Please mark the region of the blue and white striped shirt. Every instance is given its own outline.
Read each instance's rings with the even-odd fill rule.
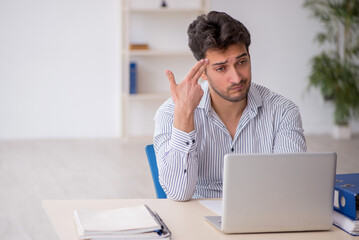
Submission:
[[[194,198],[218,198],[222,196],[222,179],[224,155],[228,153],[271,153],[306,152],[306,142],[303,132],[301,118],[298,107],[289,100],[258,84],[252,83],[247,98],[247,105],[238,124],[235,135],[233,139],[223,123],[211,106],[211,100],[207,82],[202,85],[204,94],[198,106],[194,112],[194,120],[195,130],[189,133],[181,131],[173,127],[174,111],[175,105],[172,99],[168,99],[158,110],[155,116],[155,123],[154,144],[159,172],[159,180],[168,198],[180,201],[185,201]]]

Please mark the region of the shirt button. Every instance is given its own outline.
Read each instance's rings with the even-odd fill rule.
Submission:
[[[187,142],[186,141],[186,145],[189,145],[191,143]]]
[[[187,170],[185,168],[184,172],[186,175]]]
[[[195,143],[195,140],[192,140],[192,143]]]
[[[231,151],[234,152],[234,148],[232,148]]]

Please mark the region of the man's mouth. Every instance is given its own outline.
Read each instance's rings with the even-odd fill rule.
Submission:
[[[234,84],[228,88],[230,89],[228,90],[237,91],[243,90],[246,84],[247,80],[243,80],[238,84]]]

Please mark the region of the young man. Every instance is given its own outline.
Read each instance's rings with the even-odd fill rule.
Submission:
[[[222,176],[224,155],[228,153],[265,153],[306,152],[306,144],[298,107],[289,100],[260,85],[251,82],[251,66],[249,50],[250,40],[250,34],[243,24],[224,13],[216,12],[211,12],[206,15],[199,16],[188,28],[189,46],[195,57],[198,61],[180,83],[176,84],[174,76],[171,71],[165,71],[170,84],[172,98],[166,101],[158,110],[155,117],[155,127],[154,142],[159,172],[159,180],[169,199],[184,201],[194,198],[216,198],[222,196]],[[200,77],[205,80],[201,86],[198,82]]]

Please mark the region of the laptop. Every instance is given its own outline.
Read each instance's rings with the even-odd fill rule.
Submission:
[[[224,158],[223,190],[222,203],[222,216],[209,216],[205,218],[221,231],[225,233],[283,232],[298,231],[329,230],[332,225],[332,221],[334,194],[334,186],[336,170],[337,153],[293,153],[289,154],[227,154]]]

